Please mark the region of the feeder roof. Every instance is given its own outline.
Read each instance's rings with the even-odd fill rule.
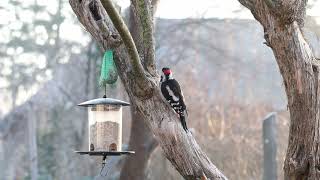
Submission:
[[[130,103],[116,99],[110,98],[96,98],[98,99],[94,99],[83,102],[77,105],[80,106],[86,107],[98,105],[101,104],[110,105],[114,105],[129,106],[130,104]]]

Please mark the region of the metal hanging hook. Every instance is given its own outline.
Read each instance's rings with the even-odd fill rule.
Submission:
[[[107,98],[107,85],[108,84],[104,85],[104,89],[105,93],[103,96],[103,98]]]
[[[107,156],[103,156],[102,165],[100,172],[100,176],[105,177],[106,177],[108,173],[108,168],[104,174],[103,175],[103,171],[106,166]]]

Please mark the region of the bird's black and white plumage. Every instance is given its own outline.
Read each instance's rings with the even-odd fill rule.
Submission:
[[[161,91],[166,100],[168,101],[171,106],[179,116],[183,127],[186,132],[188,129],[186,124],[186,120],[185,116],[186,112],[186,106],[184,100],[183,94],[180,87],[179,83],[174,79],[172,77],[172,73],[170,69],[168,68],[163,68],[162,70],[163,74],[160,81],[161,85],[160,84]]]

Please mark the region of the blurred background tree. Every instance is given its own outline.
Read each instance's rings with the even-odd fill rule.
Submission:
[[[61,0],[51,3],[49,7],[46,2],[38,0],[30,1],[7,0],[1,2],[1,12],[5,18],[1,21],[0,31],[3,38],[0,43],[1,47],[0,51],[2,58],[0,62],[1,70],[1,84],[2,98],[11,101],[11,106],[7,107],[6,112],[20,104],[38,89],[41,84],[52,78],[52,72],[57,64],[68,63],[68,57],[73,53],[80,53],[81,48],[89,43],[90,38],[83,32],[83,39],[79,40],[73,37],[67,37],[64,34],[65,31],[73,31],[82,33],[80,29],[71,23],[74,21],[68,13],[69,5],[66,0]],[[62,30],[60,26],[64,26]]]

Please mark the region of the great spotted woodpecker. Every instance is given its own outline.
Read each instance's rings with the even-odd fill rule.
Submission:
[[[171,68],[164,67],[162,70],[163,76],[162,74],[160,82],[161,84],[161,91],[166,100],[168,101],[171,106],[179,116],[182,125],[184,130],[188,131],[185,114],[187,113],[183,95],[179,84],[176,80],[172,78],[172,73],[170,69]]]

